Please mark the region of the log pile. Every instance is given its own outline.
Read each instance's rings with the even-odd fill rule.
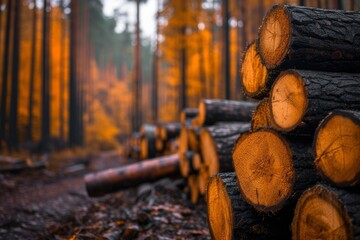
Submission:
[[[213,239],[277,239],[286,236],[287,230],[291,228],[292,239],[358,239],[360,235],[360,196],[357,190],[360,178],[360,12],[355,12],[279,5],[272,8],[267,14],[259,30],[258,39],[249,45],[244,55],[241,71],[242,83],[246,96],[257,99],[262,99],[255,110],[251,120],[251,132],[239,135],[232,150],[226,150],[228,156],[232,153],[233,170],[227,170],[210,178],[206,194],[208,214],[208,224]],[[215,158],[209,142],[205,142],[201,147],[203,158],[207,154]],[[216,139],[223,146],[233,141],[222,136]],[[223,171],[213,159],[210,166]],[[255,232],[253,224],[264,231]],[[222,164],[226,164],[229,157],[225,157]]]

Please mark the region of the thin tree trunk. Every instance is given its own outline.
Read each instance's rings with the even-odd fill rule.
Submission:
[[[61,23],[61,29],[60,50],[60,95],[60,102],[59,100],[60,106],[60,110],[59,108],[60,114],[59,113],[60,119],[60,123],[59,127],[60,127],[59,131],[60,137],[64,142],[65,140],[64,125],[65,120],[64,111],[65,97],[64,99],[65,87],[65,73],[64,75],[65,69],[65,63],[64,65],[65,58],[64,54],[65,50],[65,40],[63,40],[67,37],[65,35],[66,27],[65,23],[64,14],[65,14],[63,10],[64,8],[64,1],[62,0],[60,2],[60,6],[62,10]]]
[[[30,80],[29,97],[28,114],[29,112],[28,119],[28,126],[27,139],[30,143],[32,140],[32,135],[33,115],[33,106],[34,100],[33,102],[34,88],[35,74],[36,54],[36,50],[37,30],[37,13],[36,0],[33,0],[34,7],[33,12],[32,33],[32,40],[31,55],[31,59]]]
[[[231,94],[230,87],[231,83],[230,68],[230,36],[229,21],[230,17],[229,6],[229,0],[223,0],[223,24],[224,30],[223,28],[224,40],[224,74],[225,80],[224,78],[225,86],[225,98],[229,100],[231,99]]]
[[[19,70],[20,48],[20,32],[21,10],[21,1],[14,1],[14,23],[13,48],[12,55],[13,53],[12,64],[12,74],[11,95],[10,112],[9,147],[10,152],[19,150],[18,139],[18,129],[17,125],[18,119],[18,98],[19,76]]]
[[[1,97],[0,114],[0,139],[5,140],[6,136],[5,130],[6,128],[6,117],[7,110],[6,112],[7,104],[7,97],[8,79],[9,57],[11,33],[12,6],[13,2],[12,0],[8,0],[6,6],[7,6],[6,25],[5,36],[4,55],[3,62],[2,83]]]

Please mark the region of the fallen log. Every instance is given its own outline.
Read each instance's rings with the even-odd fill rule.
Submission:
[[[242,63],[241,70],[241,80],[244,92],[248,96],[254,98],[261,98],[265,97],[269,95],[270,88],[279,72],[277,71],[272,71],[268,70],[262,63],[258,52],[257,41],[252,41],[248,46],[245,52]]]
[[[203,99],[199,106],[199,114],[196,120],[198,125],[193,126],[205,126],[212,125],[218,122],[247,122],[251,120],[251,116],[253,111],[256,107],[256,103],[241,101],[224,100],[216,99]]]
[[[203,158],[204,162],[208,167],[209,175],[213,175],[219,172],[224,172],[233,171],[233,166],[231,154],[233,148],[236,141],[240,135],[249,131],[250,129],[250,123],[241,123],[239,124],[217,125],[205,128],[202,129],[200,134],[201,148],[201,154]]]
[[[306,124],[307,128],[314,130],[322,119],[330,112],[337,109],[356,110],[360,110],[360,74],[342,73],[319,72],[300,70],[289,70],[281,73],[273,85],[270,95],[271,102],[270,103],[271,116],[277,128],[286,131],[291,131],[300,124]]]
[[[146,123],[146,125],[142,127],[142,133],[141,146],[140,151],[141,159],[146,159],[153,158],[155,157],[157,152],[156,147],[156,140],[155,133],[156,127],[152,125],[147,125]]]
[[[198,114],[198,109],[196,108],[186,108],[182,110],[180,117],[180,121],[183,123],[185,123],[191,120],[192,119],[194,119]]]
[[[304,193],[299,200],[296,207],[294,217],[292,224],[292,239],[296,240],[307,239],[358,239],[360,235],[360,195],[340,189],[336,189],[325,185],[316,185]]]
[[[141,184],[141,183],[150,182],[166,177],[176,177],[180,175],[179,168],[179,156],[175,153],[174,155],[156,158],[147,160],[117,168],[105,170],[97,173],[90,173],[85,176],[85,182],[86,190],[89,196],[96,197],[109,193],[121,190]]]
[[[160,129],[160,138],[164,141],[166,141],[177,138],[179,136],[181,129],[182,125],[179,123],[174,122],[172,123],[165,123],[161,124]]]
[[[315,184],[318,179],[313,161],[311,147],[306,143],[286,140],[283,136],[271,129],[260,129],[258,131],[240,136],[235,145],[232,156],[233,162],[239,185],[243,198],[261,212],[275,212],[283,208],[288,199],[297,200],[301,193]]]
[[[360,112],[338,110],[329,114],[320,124],[315,134],[313,147],[315,156],[315,164],[319,172],[334,184],[341,186],[352,186],[358,184],[360,179],[360,165],[359,161],[360,157]]]
[[[231,172],[232,173],[220,173],[210,178],[206,195],[207,201],[208,223],[212,239],[221,240],[244,239],[290,239],[290,234],[287,225],[281,223],[278,218],[259,214],[253,207],[244,201],[240,194],[235,173]]]
[[[266,15],[260,28],[258,38],[259,50],[260,56],[265,66],[269,69],[286,69],[290,68],[340,72],[360,72],[360,13],[358,12],[323,9],[284,5],[276,5]]]

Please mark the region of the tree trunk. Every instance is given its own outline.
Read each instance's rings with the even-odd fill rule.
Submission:
[[[231,87],[230,62],[230,31],[229,22],[230,18],[229,5],[229,0],[221,0],[222,4],[223,24],[223,42],[224,50],[223,48],[224,56],[223,54],[224,60],[224,79],[223,81],[225,85],[225,99],[230,100],[231,98],[231,93],[230,89]]]
[[[358,163],[360,155],[360,112],[338,110],[329,114],[320,124],[315,134],[313,148],[315,155],[315,163],[317,168],[320,173],[334,184],[341,186],[353,186],[359,184],[360,176],[360,167]]]
[[[65,40],[66,36],[65,32],[66,30],[66,26],[64,16],[65,15],[64,10],[64,0],[60,0],[60,6],[62,10],[61,29],[60,50],[60,91],[59,89],[60,94],[59,105],[60,103],[59,111],[60,111],[59,115],[60,117],[59,122],[60,120],[59,131],[60,137],[64,142],[65,140],[65,128],[64,130],[65,116],[64,108],[65,102],[65,63],[64,65],[65,57]]]
[[[259,55],[256,41],[251,42],[245,51],[245,53],[242,61],[241,74],[241,79],[243,88],[246,95],[250,97],[260,99],[268,96],[272,85],[279,72],[267,70],[267,69],[262,63]]]
[[[303,191],[315,184],[318,179],[314,165],[311,147],[305,143],[286,140],[278,133],[270,129],[262,129],[255,132],[241,136],[237,141],[234,148],[232,156],[234,166],[241,192],[245,200],[255,207],[258,211],[265,212],[275,212],[282,208],[289,200],[296,200]]]
[[[331,111],[338,109],[360,110],[360,75],[348,73],[339,73],[319,72],[300,70],[289,70],[281,73],[275,82],[271,91],[270,96],[271,102],[270,106],[271,110],[271,116],[278,128],[284,131],[290,131],[300,124],[305,123],[308,128],[315,129],[320,121]]]
[[[284,69],[288,68],[309,69],[328,71],[360,72],[360,12],[342,11],[282,5],[279,5],[272,8],[264,20],[259,32],[259,48],[260,56],[265,65],[269,69]]]
[[[201,152],[205,163],[208,167],[210,176],[215,174],[221,172],[233,171],[233,165],[231,153],[236,141],[240,135],[250,130],[250,124],[246,123],[247,124],[238,124],[218,125],[202,129],[200,134],[201,148]]]
[[[10,152],[19,150],[18,133],[18,111],[19,103],[18,105],[19,81],[19,76],[20,46],[20,31],[21,11],[22,5],[21,7],[21,2],[14,2],[14,22],[13,43],[12,60],[11,91],[10,113],[9,132],[9,148]]]
[[[86,189],[89,196],[101,196],[113,192],[125,189],[134,186],[136,186],[142,183],[154,181],[166,177],[175,177],[179,176],[179,165],[178,167],[179,158],[177,154],[174,155],[152,159],[117,168],[110,169],[95,173],[86,174],[85,179]]]
[[[2,72],[2,83],[1,94],[0,117],[0,140],[5,140],[7,136],[6,135],[7,111],[7,98],[8,94],[7,92],[8,88],[8,84],[9,58],[10,48],[11,32],[11,28],[13,9],[12,4],[13,6],[13,2],[12,0],[8,0],[6,6],[7,10],[6,17],[6,23],[4,49],[3,67]]]
[[[207,190],[206,200],[207,200],[208,224],[212,239],[220,240],[245,239],[290,239],[290,234],[287,225],[282,223],[276,216],[272,217],[260,214],[250,205],[244,201],[239,191],[237,183],[235,172],[230,172],[228,173],[220,173],[210,178]]]
[[[34,7],[33,11],[32,32],[32,38],[31,57],[30,78],[29,96],[28,115],[28,124],[27,135],[27,139],[30,143],[32,141],[33,113],[34,94],[35,74],[36,54],[37,29],[37,9],[36,0],[33,0]]]
[[[257,104],[255,103],[240,101],[223,100],[215,99],[204,99],[199,106],[199,112],[198,121],[200,126],[212,125],[217,122],[246,122],[251,120],[251,116],[253,111],[256,107]]]
[[[317,185],[308,190],[302,195],[297,204],[292,225],[292,239],[296,240],[301,239],[358,239],[360,235],[360,195],[357,193],[352,193],[342,189],[337,189],[324,185]]]

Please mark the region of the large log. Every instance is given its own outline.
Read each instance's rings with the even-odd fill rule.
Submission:
[[[306,69],[328,71],[360,72],[360,13],[358,12],[310,8],[297,6],[277,5],[272,8],[267,14],[260,28],[258,40],[260,57],[265,65],[268,69],[285,69],[289,68]]]
[[[128,165],[122,167],[105,170],[97,173],[90,173],[85,176],[85,184],[88,195],[95,197],[105,195],[105,194],[121,190],[141,184],[141,183],[150,182],[166,177],[176,177],[180,175],[179,170],[179,156],[175,153],[174,155],[156,158]]]
[[[277,71],[271,71],[266,68],[262,63],[258,52],[257,41],[253,41],[253,42],[249,44],[245,52],[242,63],[241,70],[241,80],[244,92],[248,96],[254,98],[261,98],[265,97],[269,95],[270,88],[279,72]]]
[[[336,189],[325,185],[317,185],[308,190],[302,195],[297,204],[292,225],[292,239],[296,240],[309,239],[359,239],[360,235],[360,195],[340,189]]]
[[[232,172],[230,173],[220,173],[210,178],[208,185],[206,197],[207,201],[208,223],[212,239],[221,240],[244,239],[290,239],[290,234],[287,225],[283,224],[275,217],[266,216],[258,213],[253,207],[244,201],[240,194],[236,179],[236,174]]]
[[[271,116],[276,126],[284,131],[290,131],[300,124],[305,124],[310,129],[315,130],[321,120],[331,111],[337,109],[360,110],[360,74],[320,72],[301,70],[289,70],[281,73],[275,82],[271,90],[270,97],[271,101],[270,104]]]
[[[213,125],[218,122],[247,122],[251,120],[251,116],[253,111],[256,107],[256,103],[241,101],[224,100],[216,99],[204,99],[199,105],[199,114],[197,118],[198,125],[203,126]]]
[[[233,148],[236,141],[240,135],[249,131],[250,129],[250,123],[243,123],[239,124],[217,125],[213,126],[202,129],[200,134],[201,148],[201,154],[203,158],[204,162],[208,167],[209,175],[213,175],[219,172],[224,172],[233,171],[233,166],[231,154]]]
[[[315,134],[313,148],[315,156],[315,164],[320,173],[336,185],[345,186],[352,186],[358,184],[360,179],[360,112],[339,110],[331,113],[321,122]]]
[[[243,135],[239,138],[235,145],[232,157],[235,171],[243,198],[258,210],[264,212],[274,212],[282,208],[290,197],[291,200],[297,200],[301,193],[316,183],[318,179],[313,161],[311,147],[307,143],[290,141],[271,129],[260,129],[258,131]]]

